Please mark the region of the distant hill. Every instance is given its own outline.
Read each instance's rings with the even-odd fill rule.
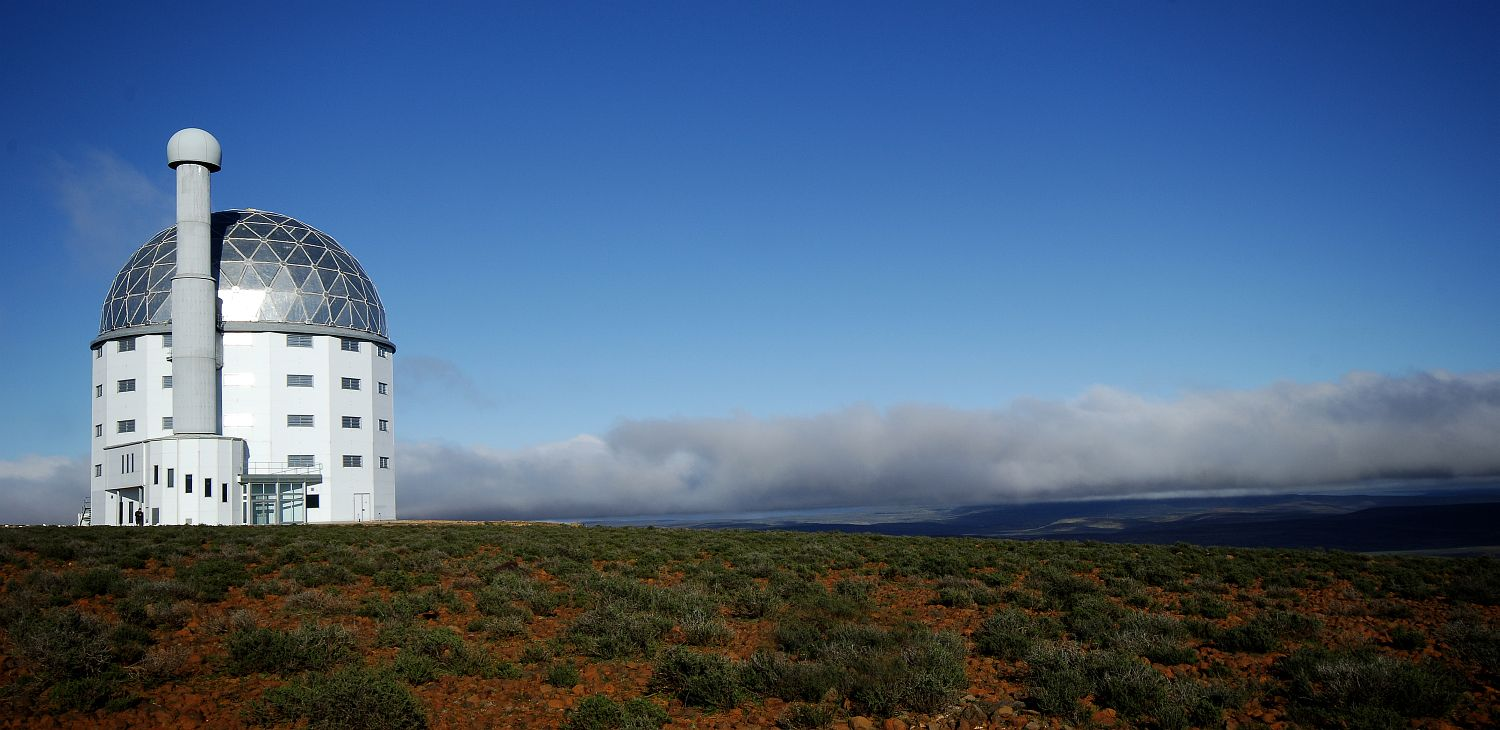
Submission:
[[[683,527],[855,532],[916,536],[978,536],[1017,539],[1067,539],[1149,544],[1187,543],[1247,547],[1323,548],[1367,552],[1424,551],[1495,552],[1500,543],[1500,483],[1485,483],[1458,489],[1410,493],[1248,496],[1244,497],[1112,500],[945,508],[827,511],[817,514],[784,514],[771,517],[658,518],[645,523]]]

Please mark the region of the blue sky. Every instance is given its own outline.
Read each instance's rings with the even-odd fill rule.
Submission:
[[[164,140],[184,125],[210,129],[225,146],[224,171],[214,177],[214,208],[255,207],[295,215],[334,236],[359,258],[380,289],[402,361],[399,436],[404,444],[511,455],[585,434],[622,449],[614,435],[640,421],[708,425],[745,417],[766,423],[917,405],[966,412],[1013,412],[1017,402],[1076,404],[1096,387],[1167,405],[1201,393],[1263,393],[1287,382],[1315,387],[1364,371],[1401,383],[1438,371],[1486,384],[1500,357],[1500,10],[1492,3],[280,3],[72,4],[17,2],[0,11],[0,205],[9,264],[1,297],[0,462],[82,456],[88,446],[87,349],[113,271],[172,216]]]

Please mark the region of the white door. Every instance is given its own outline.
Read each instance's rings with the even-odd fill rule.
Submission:
[[[353,495],[354,499],[354,517],[355,521],[364,521],[369,519],[371,507],[371,493],[357,493]]]

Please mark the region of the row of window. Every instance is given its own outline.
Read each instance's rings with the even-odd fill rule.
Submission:
[[[302,374],[288,374],[286,382],[288,387],[313,387],[313,376]],[[136,378],[117,380],[117,393],[136,392]],[[361,379],[357,378],[343,377],[341,381],[341,389],[357,391],[361,389]],[[173,376],[164,374],[161,378],[161,386],[164,390],[173,388]],[[377,392],[381,395],[389,395],[389,384],[384,382],[377,382]],[[102,397],[103,391],[103,384],[96,385],[95,393],[96,397]]]
[[[288,455],[287,460],[288,467],[316,467],[313,455]],[[135,453],[127,453],[120,456],[121,473],[133,473],[136,468]],[[342,467],[363,467],[363,457],[359,455],[342,455]],[[382,469],[390,469],[390,457],[380,455],[377,466]],[[204,478],[204,496],[212,496],[212,479]],[[153,484],[160,484],[160,465],[153,465]],[[168,487],[175,487],[174,473],[176,469],[170,468],[167,471]],[[193,487],[191,475],[185,475],[185,493],[192,493]],[[102,464],[94,464],[94,477],[102,477]]]
[[[287,425],[291,427],[314,427],[314,416],[309,414],[288,414]],[[136,429],[136,419],[117,420],[117,433],[134,433]],[[341,427],[355,429],[362,428],[362,417],[356,416],[342,416]],[[173,416],[163,416],[161,422],[161,429],[170,431],[173,427]],[[378,431],[389,432],[389,419],[378,419]],[[95,424],[94,437],[102,437],[103,424]]]
[[[313,387],[313,376],[305,374],[287,374],[286,383],[288,387]],[[117,393],[136,392],[136,380],[132,378],[117,381]],[[361,391],[361,379],[357,378],[343,377],[341,381],[341,388],[345,390]],[[173,376],[164,374],[161,378],[161,386],[164,390],[173,388]],[[377,382],[377,392],[382,395],[389,395],[389,384],[384,382]],[[104,389],[102,385],[96,385],[96,397],[101,397]]]
[[[312,334],[286,334],[286,345],[290,347],[312,348]],[[125,337],[117,340],[117,352],[127,352],[137,350],[137,337]],[[340,338],[342,351],[359,352],[361,349],[361,340],[349,338]],[[391,349],[382,345],[376,345],[378,356],[384,358],[390,357]],[[161,334],[163,347],[172,348],[172,333]],[[103,347],[94,348],[96,359],[102,357]]]

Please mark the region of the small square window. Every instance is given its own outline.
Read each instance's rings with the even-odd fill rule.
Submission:
[[[102,464],[94,464],[94,477],[102,477]]]
[[[117,421],[117,433],[133,433],[136,429],[136,423],[134,419],[123,420]]]
[[[102,397],[103,392],[103,388],[102,384],[98,384],[100,385],[96,385],[95,392],[95,397]]]
[[[117,382],[117,392],[123,393],[126,392],[134,392],[136,389],[136,383],[135,379],[123,379],[118,381]]]
[[[313,375],[307,374],[288,374],[286,377],[286,385],[289,387],[313,387]]]
[[[362,467],[362,456],[358,455],[342,455],[342,465],[345,467]]]
[[[384,469],[389,469],[389,457],[381,456],[379,459],[379,468]]]
[[[96,359],[102,358],[102,346],[93,348],[95,355]]]
[[[117,340],[117,352],[123,352],[134,351],[136,348],[136,337],[128,337]]]
[[[389,430],[389,421],[385,419],[380,419],[378,425],[379,431],[386,432]]]
[[[389,388],[388,384],[383,382],[378,382],[378,393],[382,395],[389,395]]]
[[[310,468],[315,466],[314,455],[288,455],[287,460],[288,467],[293,467]]]
[[[96,424],[94,428],[94,433],[95,437],[102,437],[102,424]]]
[[[355,352],[359,352],[361,344],[359,340],[345,338],[341,338],[341,349],[344,351]]]
[[[384,358],[388,358],[390,353],[390,349],[386,347],[381,345],[377,345],[377,353],[378,357]]]
[[[170,332],[162,335],[162,346],[165,348],[173,348],[173,336]]]
[[[288,334],[286,337],[286,345],[290,347],[312,348],[312,336],[307,334]]]
[[[349,416],[342,416],[342,428],[348,428],[357,429],[361,427],[361,417]]]
[[[309,509],[315,509],[320,507],[320,495],[314,494],[308,494],[305,498],[305,506]]]
[[[173,376],[169,375],[163,375],[161,381],[161,387],[164,389],[173,389]]]
[[[345,390],[361,390],[361,382],[359,378],[341,377],[341,388]]]
[[[314,416],[310,414],[289,414],[287,417],[287,427],[314,427]]]
[[[167,430],[173,430],[173,417],[167,416],[162,418],[162,429]]]

